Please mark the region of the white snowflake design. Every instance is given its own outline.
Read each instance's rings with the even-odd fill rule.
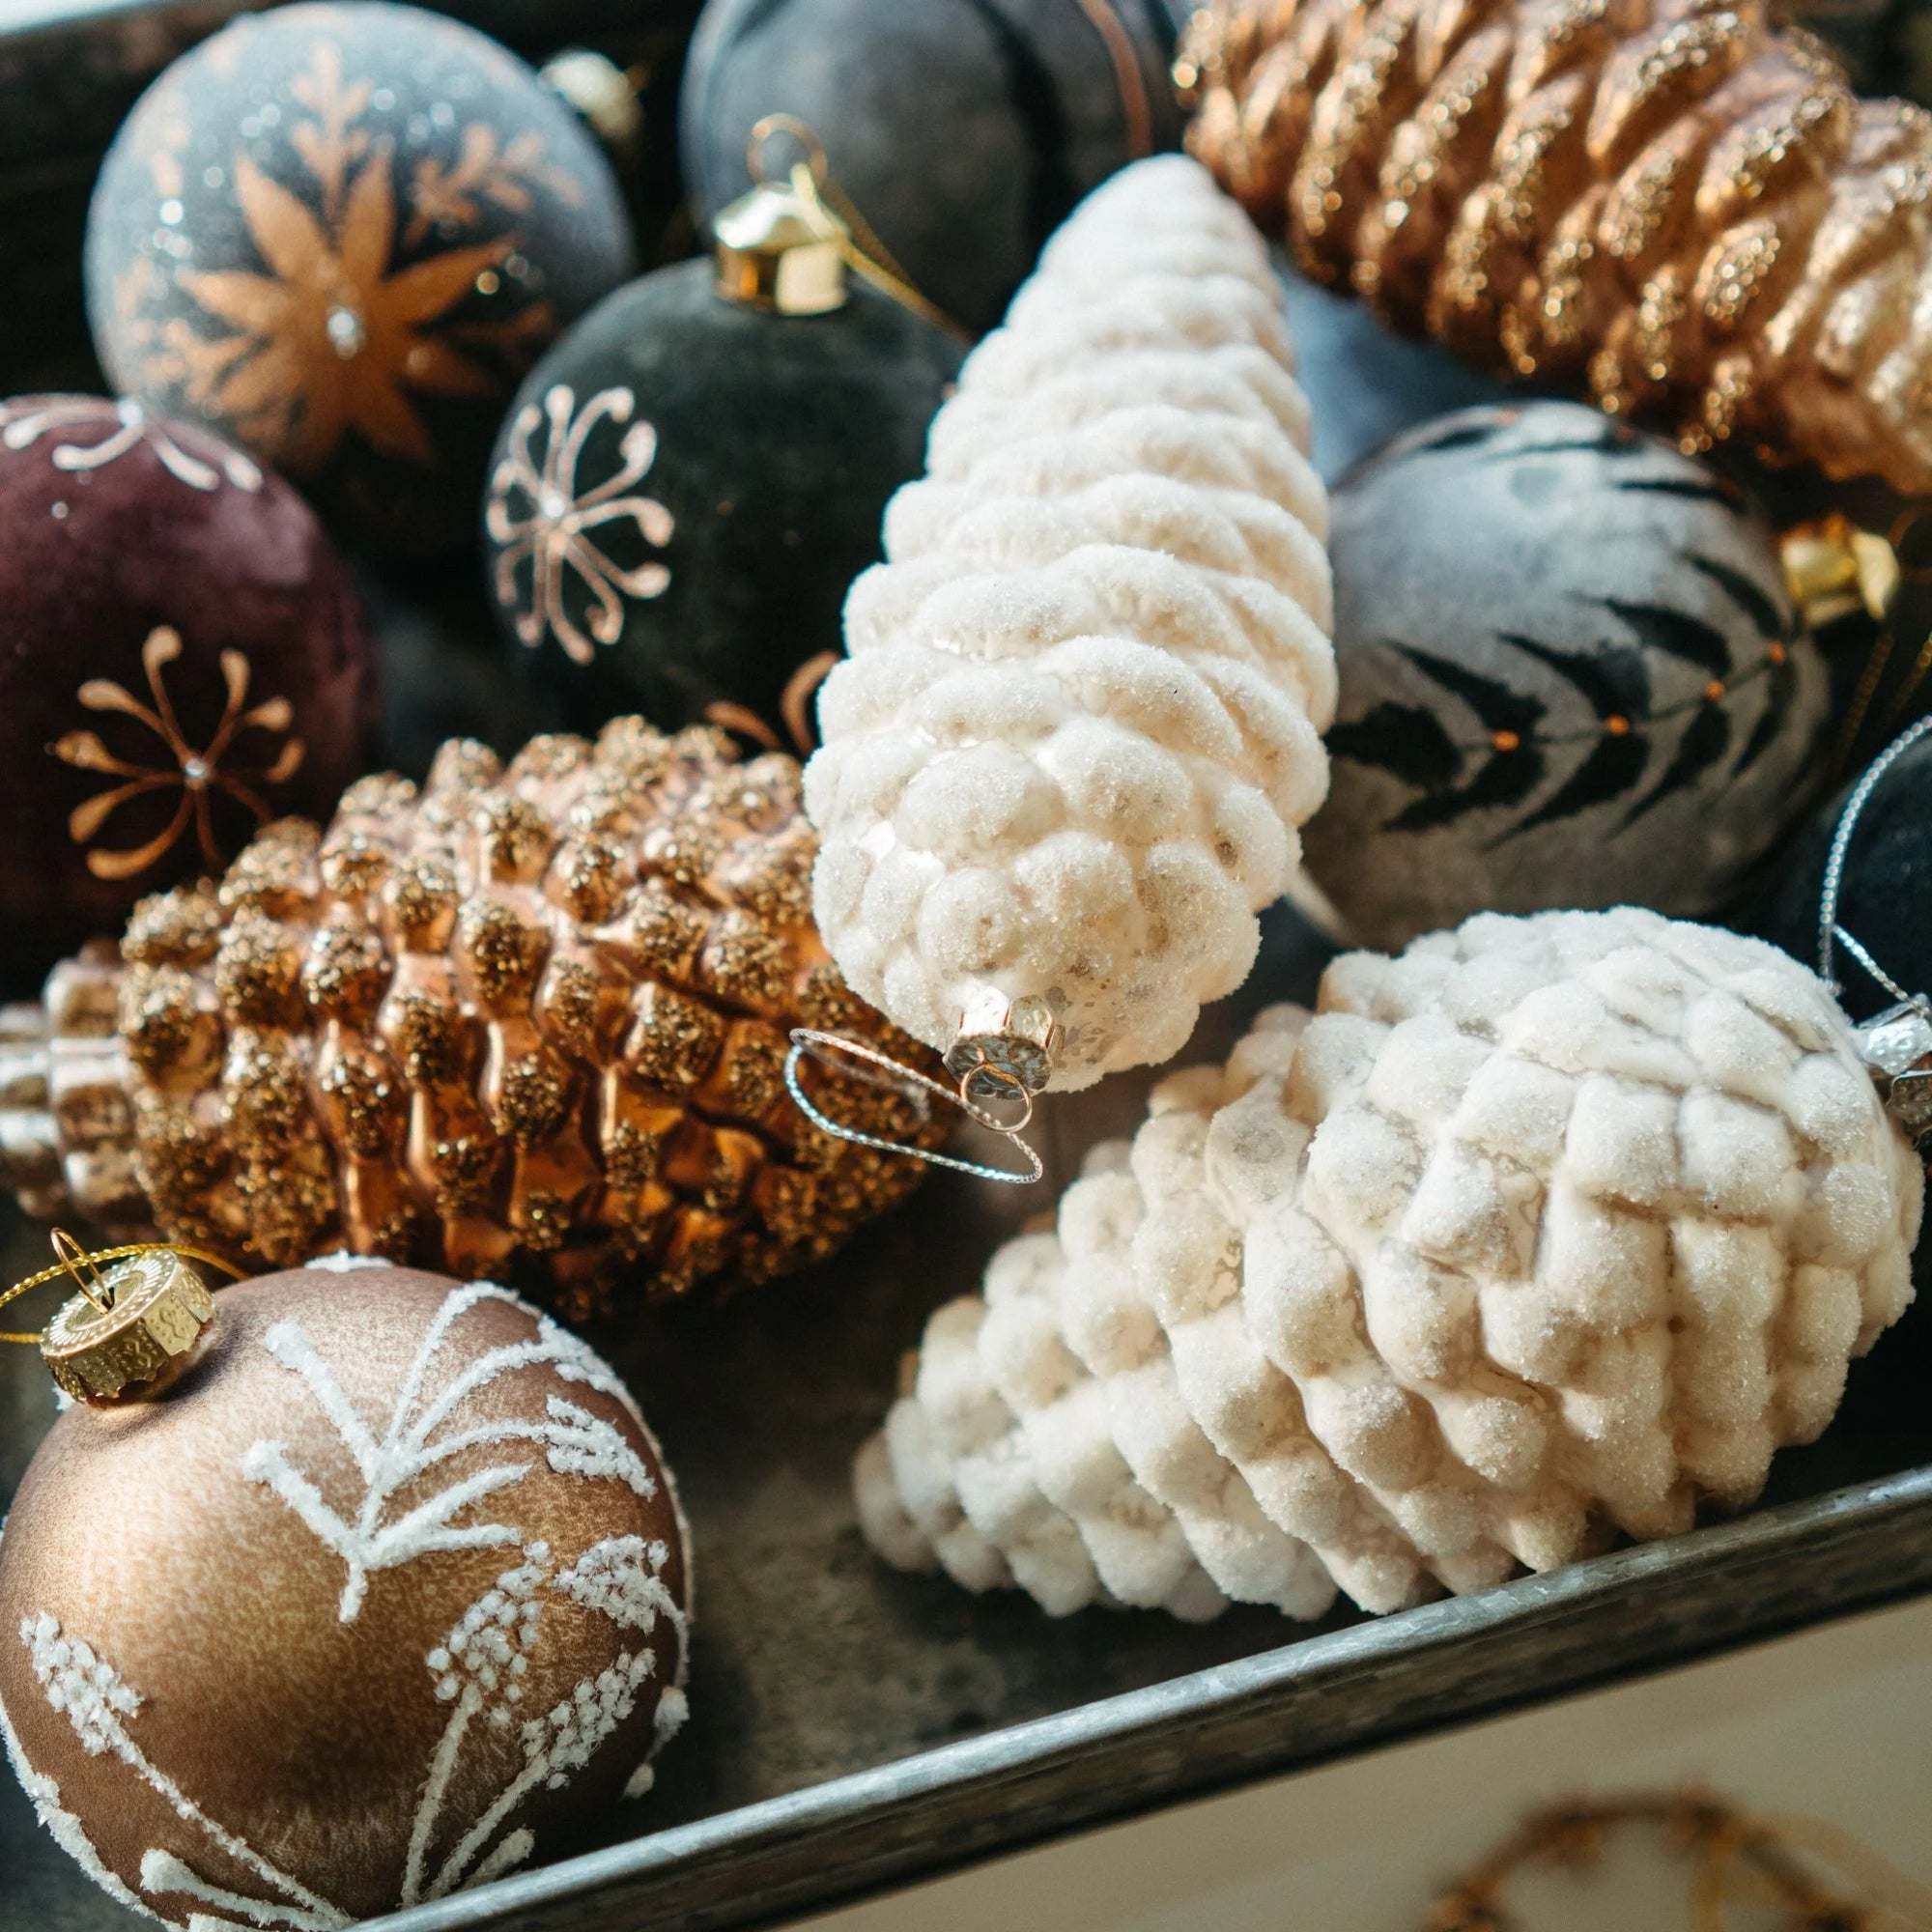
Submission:
[[[654,463],[658,437],[649,421],[632,421],[637,400],[629,387],[611,387],[593,395],[577,414],[575,391],[563,384],[548,390],[541,406],[526,405],[511,424],[509,452],[493,473],[486,514],[487,532],[500,548],[494,568],[497,602],[513,612],[517,636],[533,648],[549,635],[580,666],[594,662],[596,644],[612,645],[622,633],[625,598],[646,600],[661,596],[671,581],[668,567],[654,560],[627,570],[618,566],[590,533],[628,519],[643,542],[660,549],[670,541],[675,524],[665,504],[633,491]],[[589,435],[606,418],[626,428],[619,443],[620,469],[599,485],[579,494],[577,473]],[[592,599],[587,637],[566,608],[567,573],[575,573]],[[529,599],[526,606],[517,580],[526,562],[530,572]],[[531,438],[547,422],[542,457],[532,454]]]
[[[197,491],[214,493],[225,483],[251,495],[264,489],[263,469],[238,450],[224,451],[216,467],[185,452],[163,423],[151,416],[139,402],[129,398],[115,403],[116,425],[101,440],[88,445],[75,440],[55,443],[50,453],[54,469],[71,473],[102,469],[144,443],[177,480]],[[83,397],[55,397],[32,405],[0,405],[0,444],[13,452],[28,448],[43,437],[69,429],[102,429],[98,399]]]
[[[406,1908],[487,1883],[529,1861],[537,1843],[530,1830],[502,1828],[533,1790],[564,1788],[632,1716],[658,1667],[649,1640],[663,1618],[677,1633],[680,1680],[689,1641],[688,1618],[662,1577],[670,1555],[667,1543],[631,1536],[604,1539],[559,1570],[548,1546],[497,1523],[459,1520],[476,1505],[512,1488],[534,1467],[528,1461],[490,1465],[390,1520],[398,1492],[465,1450],[526,1442],[543,1449],[553,1468],[586,1480],[616,1480],[648,1498],[658,1486],[619,1430],[578,1405],[552,1393],[543,1417],[461,1427],[463,1406],[504,1375],[535,1365],[616,1400],[642,1425],[633,1398],[589,1348],[541,1316],[533,1339],[489,1350],[428,1401],[423,1389],[457,1322],[489,1300],[525,1308],[509,1291],[481,1282],[450,1292],[417,1350],[381,1438],[360,1416],[298,1322],[278,1322],[263,1340],[276,1361],[300,1378],[350,1452],[364,1489],[350,1511],[335,1510],[279,1442],[257,1442],[242,1460],[242,1474],[268,1487],[349,1569],[339,1616],[355,1622],[372,1575],[440,1549],[515,1546],[521,1560],[498,1576],[424,1660],[433,1694],[450,1713],[426,1770],[409,1841],[398,1902]],[[145,1701],[110,1662],[48,1613],[25,1619],[17,1634],[50,1708],[64,1716],[89,1755],[115,1754],[182,1818],[264,1889],[249,1896],[213,1883],[177,1854],[150,1848],[139,1864],[139,1887],[148,1899],[186,1899],[209,1910],[187,1917],[197,1932],[246,1922],[267,1932],[346,1932],[353,1916],[273,1864],[202,1810],[143,1750],[132,1734]],[[546,1712],[526,1714],[523,1701],[550,1615],[592,1615],[642,1639]],[[477,1723],[499,1733],[516,1726],[522,1763],[433,1872],[429,1857],[466,1741]],[[1,1709],[0,1731],[43,1822],[97,1881],[128,1905],[143,1906],[101,1861],[77,1820],[63,1808],[58,1784],[33,1771]],[[683,1722],[688,1705],[680,1682],[661,1685],[654,1741],[661,1746]],[[647,1764],[632,1777],[625,1795],[640,1796],[651,1784]]]

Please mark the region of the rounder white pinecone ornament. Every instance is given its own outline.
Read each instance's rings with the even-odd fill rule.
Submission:
[[[1184,1045],[1202,1003],[1235,989],[1255,957],[1257,910],[1280,895],[1299,859],[1296,833],[1326,791],[1322,731],[1335,708],[1325,494],[1308,459],[1309,417],[1264,250],[1246,219],[1195,162],[1167,156],[1131,166],[1089,198],[1052,242],[1002,327],[977,349],[931,431],[927,477],[899,491],[885,519],[888,561],[858,579],[846,606],[847,658],[829,676],[818,706],[824,744],[807,770],[806,808],[824,838],[813,891],[820,928],[850,985],[962,1071],[980,1057],[1033,1088],[1078,1089],[1120,1067],[1168,1059]]]
[[[984,1292],[934,1314],[903,1396],[855,1469],[862,1521],[880,1553],[906,1568],[940,1564],[970,1589],[1016,1581],[1055,1614],[1096,1601],[1209,1611],[1222,1597],[1319,1615],[1336,1584],[1372,1611],[1561,1565],[1616,1532],[1646,1539],[1685,1530],[1700,1498],[1738,1508],[1758,1495],[1776,1448],[1815,1439],[1836,1411],[1848,1366],[1907,1306],[1924,1176],[1861,1062],[1852,1028],[1814,975],[1760,942],[1631,909],[1517,919],[1487,914],[1389,956],[1346,954],[1324,976],[1318,1015],[1272,1008],[1223,1066],[1184,1070],[1160,1085],[1134,1143],[1104,1148],[1061,1203],[1056,1232],[1020,1236],[991,1263]]]

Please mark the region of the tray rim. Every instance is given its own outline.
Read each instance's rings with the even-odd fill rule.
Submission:
[[[1130,1816],[1680,1663],[1932,1591],[1932,1463],[1506,1583],[1329,1632],[648,1834],[372,1922],[385,1932],[562,1932],[594,1912],[602,1932],[636,1926],[698,1932],[810,1914]],[[1372,1710],[1355,1694],[1368,1687],[1384,1693]],[[1540,1663],[1533,1682],[1515,1672]]]

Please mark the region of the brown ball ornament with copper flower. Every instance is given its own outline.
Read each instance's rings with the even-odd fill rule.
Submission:
[[[270,816],[325,807],[353,776],[375,701],[375,666],[352,585],[316,518],[291,488],[224,440],[131,404],[61,394],[0,403],[0,975],[35,975],[85,938],[118,929],[139,897],[202,869],[218,870]]]
[[[358,781],[327,828],[289,819],[265,830],[215,886],[182,887],[138,908],[116,955],[70,960],[50,977],[43,1004],[0,1016],[14,1037],[0,1122],[0,1173],[37,1212],[76,1212],[118,1238],[149,1225],[250,1267],[285,1266],[338,1248],[526,1285],[572,1316],[718,1276],[759,1281],[822,1258],[917,1183],[917,1161],[826,1132],[805,1116],[785,1088],[789,1031],[806,1027],[852,1037],[928,1074],[937,1063],[852,995],[827,955],[810,913],[816,838],[802,813],[797,761],[775,753],[745,761],[723,732],[699,726],[668,738],[633,717],[609,724],[599,738],[538,737],[507,765],[469,740],[444,745],[423,788],[391,775]],[[931,1147],[949,1123],[890,1086],[833,1070],[813,1085],[829,1117],[884,1139]]]
[[[298,1927],[325,1932],[446,1895],[561,1851],[600,1809],[651,1788],[655,1750],[683,1723],[692,1594],[687,1530],[658,1447],[620,1379],[585,1346],[497,1286],[336,1260],[209,1294],[194,1262],[153,1248],[87,1277],[43,1342],[86,1330],[87,1346],[62,1349],[56,1374],[90,1396],[60,1418],[26,1472],[0,1546],[0,1738],[42,1820],[96,1882],[124,1904],[179,1927]],[[165,1375],[105,1397],[127,1349],[158,1333]]]
[[[1856,98],[1834,59],[1807,33],[1776,31],[1769,0],[1480,0],[1445,9],[1380,0],[1213,0],[1196,13],[1177,71],[1199,99],[1189,147],[1317,280],[1350,288],[1396,327],[1432,332],[1477,364],[1589,393],[1607,412],[1658,423],[1693,453],[1729,441],[1776,461],[1813,461],[1835,478],[1876,473],[1904,495],[1932,493],[1932,112],[1904,100]]]

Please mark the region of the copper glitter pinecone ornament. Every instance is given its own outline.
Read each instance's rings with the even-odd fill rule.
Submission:
[[[473,741],[445,744],[423,789],[390,774],[353,785],[327,832],[298,819],[266,828],[223,878],[144,900],[118,950],[102,945],[54,970],[43,1005],[0,1015],[0,1173],[36,1213],[79,1212],[113,1237],[157,1228],[258,1269],[345,1248],[473,1276],[515,1276],[579,1316],[603,1307],[619,1273],[672,1294],[717,1272],[759,1280],[821,1258],[916,1183],[918,1164],[827,1136],[804,1121],[782,1085],[788,1028],[803,1024],[867,1038],[916,1066],[934,1063],[850,994],[819,943],[809,907],[816,839],[799,810],[799,766],[776,753],[742,763],[727,738],[702,727],[666,738],[638,719],[617,720],[598,739],[537,737],[507,766]],[[824,1103],[841,1119],[889,1138],[930,1142],[945,1123],[921,1120],[897,1093],[826,1075]]]
[[[1520,376],[1586,387],[1607,412],[1659,420],[1693,451],[1731,439],[1776,459],[1812,459],[1835,477],[1876,472],[1904,494],[1932,492],[1932,114],[1900,99],[1857,99],[1833,60],[1806,34],[1772,31],[1765,0],[1215,0],[1197,14],[1177,71],[1200,96],[1189,145],[1267,230],[1287,234],[1306,273],[1349,286],[1398,327],[1427,328],[1467,358]]]

